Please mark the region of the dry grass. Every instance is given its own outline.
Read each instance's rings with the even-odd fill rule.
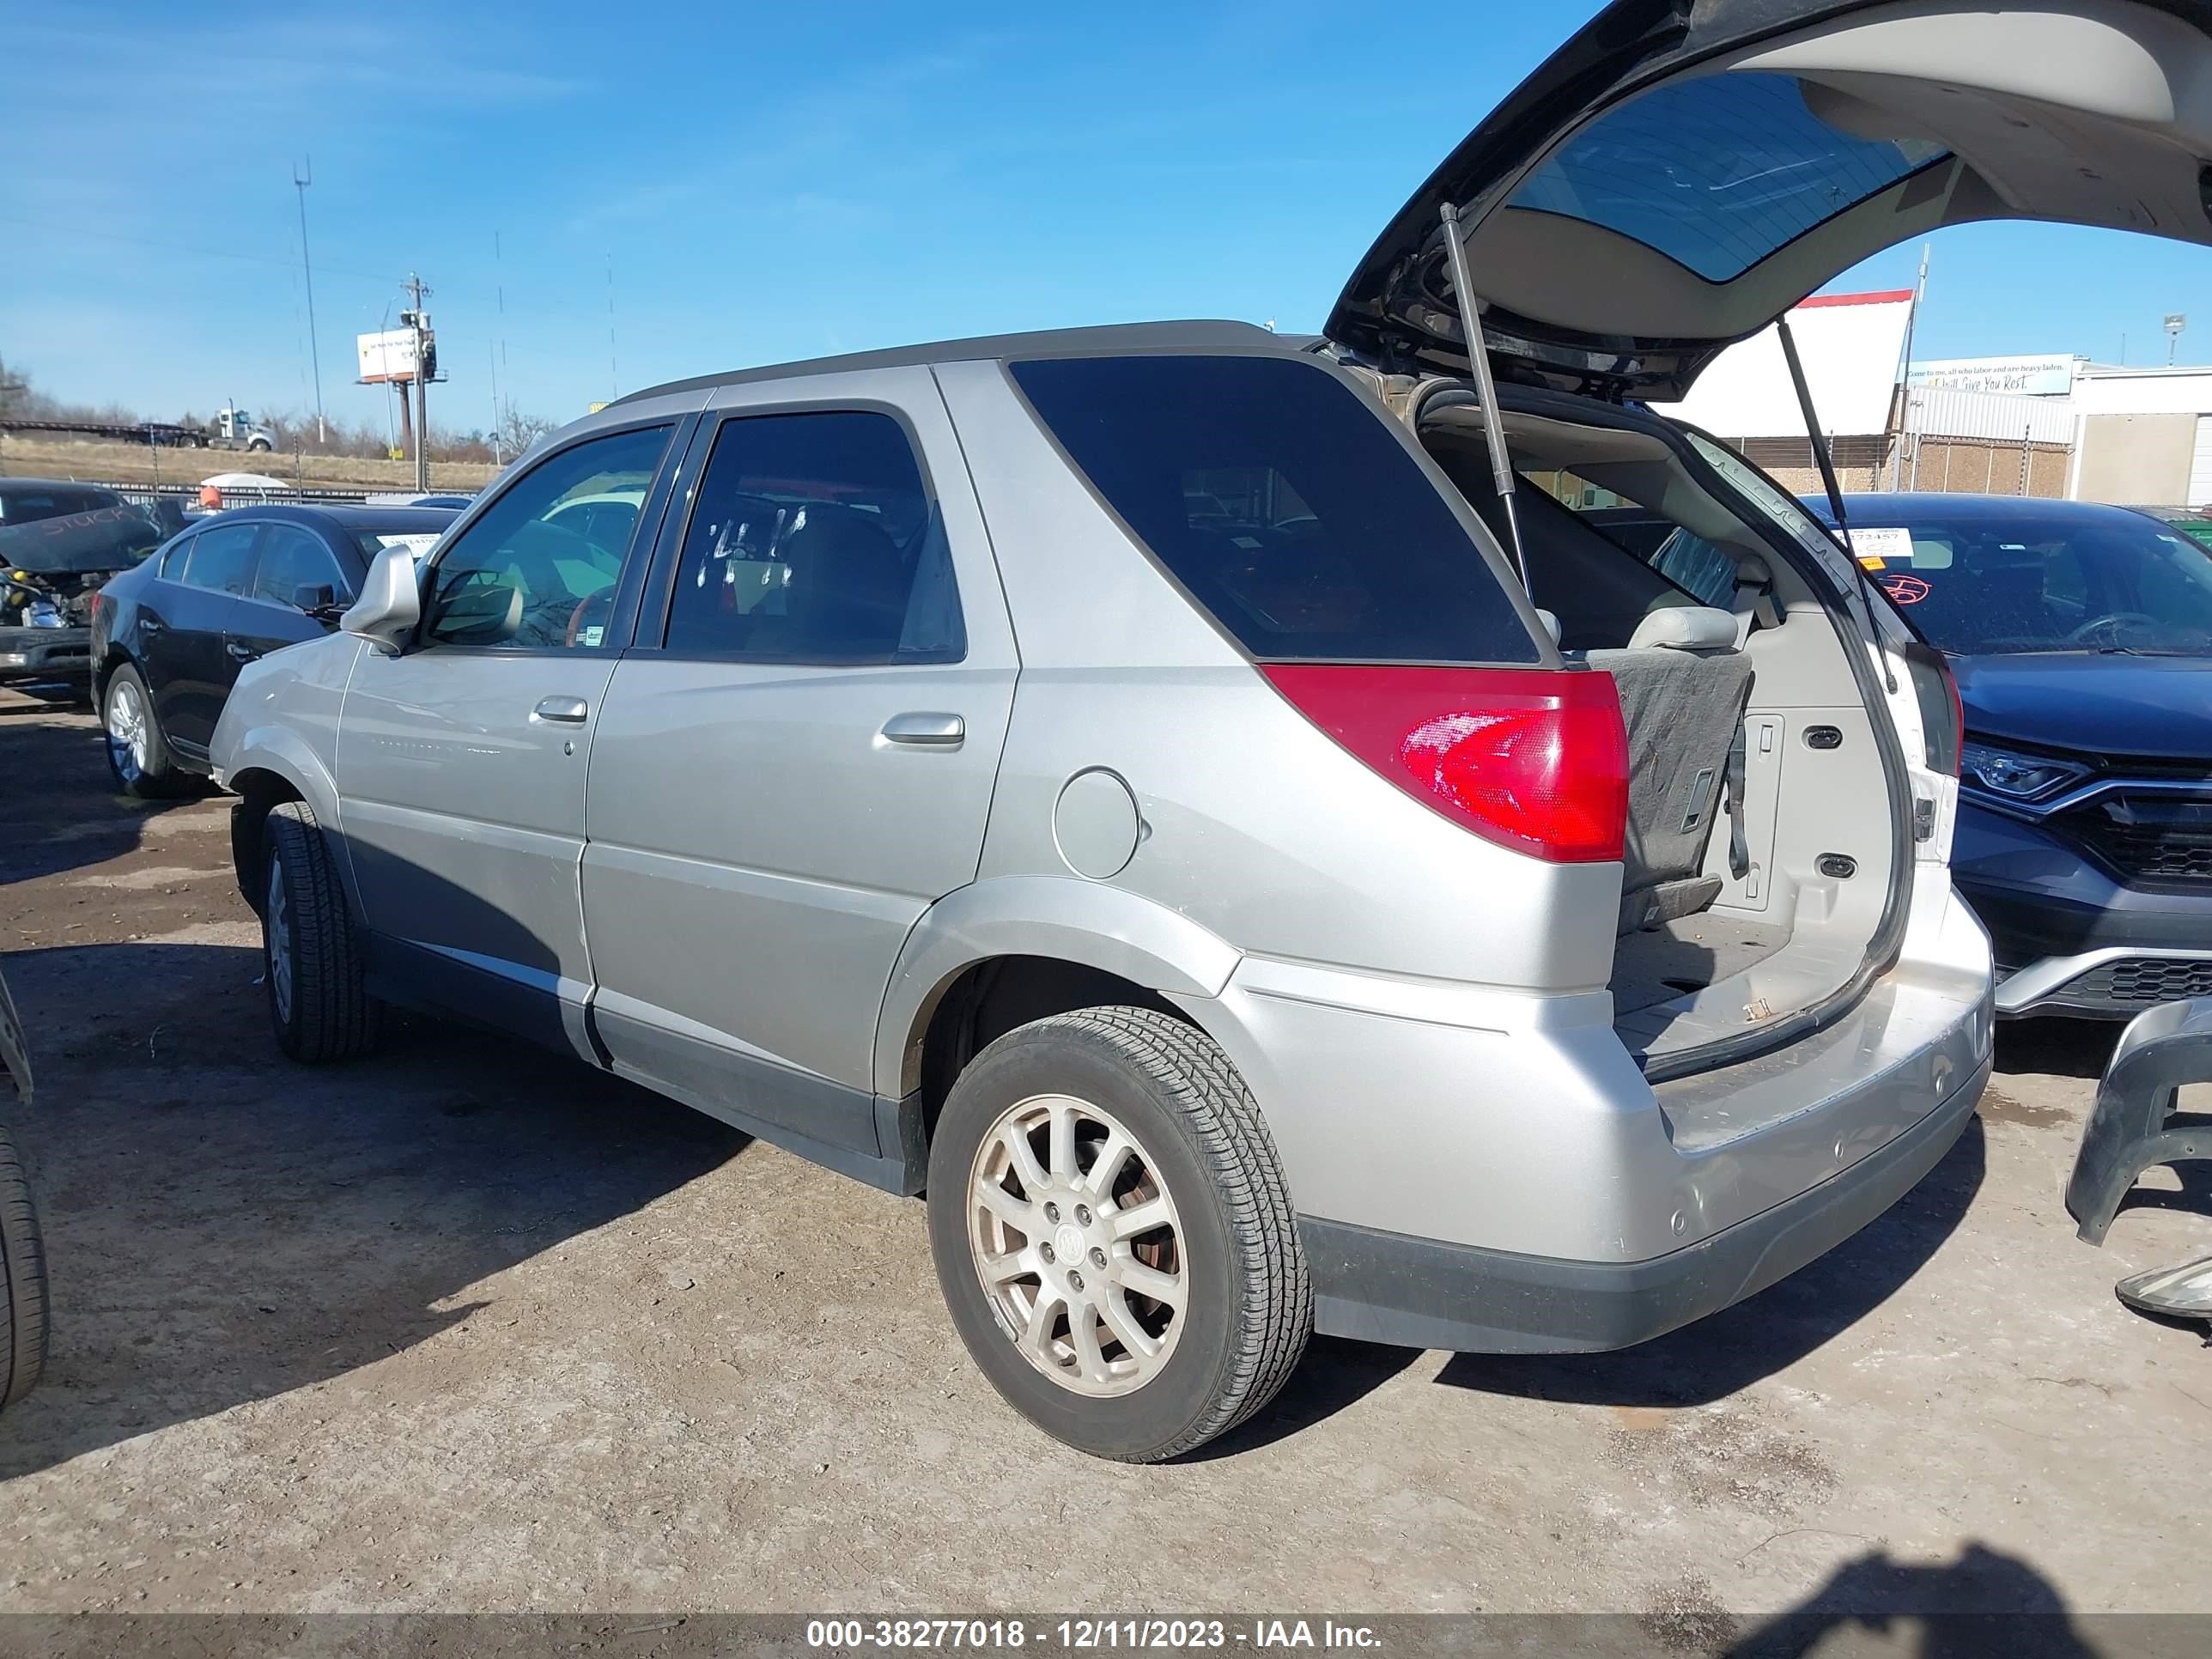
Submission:
[[[203,449],[158,449],[115,441],[39,439],[0,433],[0,477],[42,477],[106,483],[160,483],[185,488],[216,473],[233,471],[258,472],[307,487],[410,490],[416,483],[412,463],[357,459]],[[497,470],[484,463],[433,463],[430,471],[432,488],[475,489],[491,480]]]

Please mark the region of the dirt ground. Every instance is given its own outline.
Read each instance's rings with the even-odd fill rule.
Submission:
[[[939,1306],[919,1204],[873,1192],[651,1096],[489,1036],[410,1024],[371,1062],[312,1071],[281,1060],[265,1029],[255,925],[234,891],[220,799],[147,809],[112,795],[88,715],[0,696],[0,939],[40,1068],[36,1108],[16,1115],[43,1206],[58,1311],[46,1384],[0,1424],[0,1612],[134,1610],[1589,1610],[1638,1613],[1657,1640],[1696,1639],[1826,1594],[1890,1607],[2208,1611],[2203,1474],[2212,1439],[2212,1352],[2114,1302],[2116,1276],[2212,1250],[2212,1191],[2164,1177],[2096,1250],[2075,1241],[2059,1199],[2112,1029],[2057,1024],[2006,1027],[1996,1081],[1960,1145],[1906,1201],[1828,1258],[1735,1310],[1634,1352],[1578,1358],[1453,1357],[1320,1340],[1274,1408],[1193,1462],[1140,1469],[1085,1460],[1029,1430],[979,1380]]]
[[[217,449],[158,448],[115,441],[43,439],[0,433],[0,477],[54,477],[111,483],[159,483],[183,489],[216,474],[234,471],[260,473],[305,487],[404,491],[416,488],[413,463],[289,453],[252,453]],[[490,481],[497,470],[485,463],[432,462],[432,488],[474,491]]]

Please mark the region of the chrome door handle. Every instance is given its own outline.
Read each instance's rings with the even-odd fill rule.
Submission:
[[[580,697],[553,696],[541,699],[533,711],[533,719],[553,722],[580,724],[586,720],[589,709],[588,702]]]
[[[933,712],[910,712],[896,715],[884,724],[880,734],[886,742],[902,745],[949,748],[957,747],[964,741],[964,719],[957,714]]]
[[[225,649],[228,654],[240,663],[249,662],[257,659],[260,653],[234,641],[226,642]]]

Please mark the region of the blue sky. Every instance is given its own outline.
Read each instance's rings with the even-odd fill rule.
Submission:
[[[1158,317],[1227,316],[1313,331],[1371,237],[1469,125],[1595,8],[1585,0],[1434,7],[1384,39],[1368,5],[1290,0],[1203,8],[1125,4],[1106,17],[1040,6],[543,4],[527,8],[185,8],[165,3],[13,9],[6,25],[10,131],[36,136],[0,167],[0,353],[55,392],[172,413],[234,398],[264,410],[312,405],[292,162],[313,155],[307,204],[325,405],[351,418],[382,418],[381,395],[354,386],[354,335],[388,325],[410,269],[428,281],[447,385],[433,393],[440,425],[489,423],[494,350],[505,340],[504,391],[523,409],[565,419],[613,391],[713,369],[957,334]],[[2212,359],[2212,250],[2047,227],[1992,225],[1939,236],[1917,356],[2061,351],[2162,362],[2161,314],[2198,316],[2182,356]],[[1845,276],[1836,289],[1910,285],[1917,249],[1899,248]]]

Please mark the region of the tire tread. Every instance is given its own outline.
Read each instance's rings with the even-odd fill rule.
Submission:
[[[0,1126],[0,1411],[15,1404],[35,1386],[44,1370],[50,1335],[48,1291],[43,1242],[23,1163],[5,1127]]]
[[[364,989],[363,966],[345,896],[325,837],[309,806],[294,800],[273,806],[267,817],[264,843],[284,870],[293,932],[294,1019],[290,1030],[278,1025],[279,1042],[292,1058],[309,1064],[356,1058],[373,1048],[380,1029],[380,1006]]]
[[[1072,1036],[1103,1046],[1174,1104],[1187,1122],[1200,1159],[1211,1173],[1227,1210],[1231,1241],[1242,1254],[1243,1304],[1232,1316],[1227,1366],[1215,1386],[1212,1406],[1170,1440],[1123,1461],[1156,1462],[1180,1456],[1242,1425],[1277,1394],[1296,1369],[1312,1333],[1314,1315],[1310,1270],[1296,1233],[1295,1215],[1276,1148],[1249,1086],[1220,1047],[1196,1026],[1158,1010],[1127,1006],[1097,1007],[1048,1017],[1008,1032],[990,1047]]]

